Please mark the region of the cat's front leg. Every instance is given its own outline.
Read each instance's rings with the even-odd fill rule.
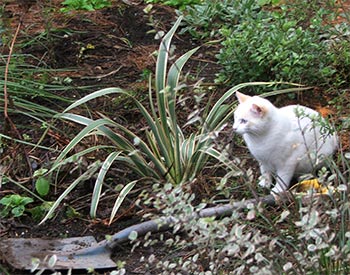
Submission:
[[[261,176],[259,177],[260,181],[259,181],[258,185],[264,188],[270,188],[272,184],[272,175],[270,171],[261,163],[260,164],[260,168]]]
[[[294,169],[285,169],[287,170],[277,171],[276,180],[276,184],[272,190],[271,189],[271,193],[280,193],[289,189],[290,182],[294,174]]]

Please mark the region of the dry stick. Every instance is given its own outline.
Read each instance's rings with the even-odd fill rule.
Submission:
[[[115,250],[119,245],[130,241],[129,237],[132,232],[136,233],[138,238],[149,233],[154,233],[166,231],[172,228],[176,224],[180,222],[175,216],[164,216],[159,218],[147,221],[127,227],[111,236],[108,240],[104,240],[90,247],[77,250],[70,254],[72,257],[82,255],[89,255],[99,253],[100,249],[104,249]],[[273,195],[269,195],[255,199],[244,200],[227,204],[221,205],[200,210],[198,213],[194,213],[188,217],[185,221],[180,221],[182,223],[201,218],[210,217],[222,217],[232,215],[232,212],[246,209],[251,204],[257,205],[260,203],[272,206],[282,202],[293,201],[293,195],[289,192],[282,192],[275,196]]]
[[[9,52],[5,68],[4,83],[4,116],[5,120],[4,123],[5,127],[4,127],[6,130],[6,122],[8,122],[9,123],[11,128],[16,134],[20,140],[22,139],[21,135],[18,130],[17,128],[11,119],[8,114],[8,110],[9,96],[7,90],[8,75],[11,58],[13,51],[14,45],[18,35],[20,28],[22,24],[22,19],[20,19],[9,49]],[[32,174],[32,167],[28,156],[25,150],[24,149],[24,153],[29,169],[31,176]]]
[[[243,210],[247,208],[249,204],[257,205],[261,203],[265,205],[272,206],[276,205],[280,203],[285,203],[290,201],[294,201],[294,195],[287,191],[288,192],[283,192],[276,195],[268,195],[263,197],[259,197],[255,199],[250,199],[217,206],[204,209],[188,217],[187,221],[200,218],[211,217],[222,217],[231,215],[235,211]],[[118,232],[111,237],[111,239],[103,241],[99,244],[102,246],[106,246],[110,249],[113,250],[119,245],[128,241],[130,233],[136,232],[138,237],[143,236],[150,232],[152,233],[165,231],[170,229],[174,225],[179,221],[173,216],[169,216],[167,217],[160,217],[160,218],[144,222],[128,227]],[[92,247],[87,250],[94,249]]]

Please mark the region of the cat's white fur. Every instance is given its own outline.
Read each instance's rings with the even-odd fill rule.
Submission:
[[[268,100],[258,96],[248,96],[236,91],[236,95],[240,103],[234,113],[234,121],[233,130],[237,133],[242,135],[251,153],[258,161],[260,166],[261,176],[260,185],[266,187],[270,187],[274,178],[277,180],[272,192],[277,193],[287,190],[293,176],[299,176],[313,171],[322,164],[323,159],[330,156],[337,150],[338,143],[338,139],[335,133],[330,126],[320,126],[320,122],[324,123],[325,121],[318,112],[304,106],[292,105],[281,108],[277,108]]]

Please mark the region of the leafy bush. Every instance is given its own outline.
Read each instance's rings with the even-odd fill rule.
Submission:
[[[256,0],[242,0],[238,1],[234,0],[225,0],[223,1],[219,0],[209,1],[206,0],[196,5],[187,7],[181,14],[183,14],[186,25],[183,30],[183,32],[189,32],[195,39],[221,38],[220,29],[224,26],[233,26],[238,24],[243,17],[250,16],[254,16],[260,8]]]
[[[292,17],[287,9],[273,13],[262,11],[259,14],[259,18],[249,18],[234,27],[222,28],[221,32],[224,38],[223,46],[217,58],[224,68],[223,72],[217,80],[224,81],[228,79],[239,82],[248,80],[253,81],[260,80],[264,81],[271,80],[289,81],[294,82],[317,85],[334,84],[339,84],[332,81],[336,73],[336,66],[334,66],[335,56],[326,37],[332,34],[330,27],[324,26],[321,18],[323,14],[316,15],[311,21],[311,25],[304,27],[302,23],[304,18],[296,18]]]
[[[193,36],[201,39],[216,38],[222,39],[220,52],[217,56],[218,62],[223,68],[216,81],[228,83],[238,83],[252,81],[281,81],[296,82],[310,85],[325,86],[339,86],[350,81],[349,67],[350,31],[348,24],[340,24],[334,23],[338,15],[337,8],[327,2],[320,5],[315,1],[293,1],[293,3],[280,4],[273,6],[267,1],[242,0],[238,1],[205,1],[199,5],[185,9],[185,19],[188,24],[187,29]]]

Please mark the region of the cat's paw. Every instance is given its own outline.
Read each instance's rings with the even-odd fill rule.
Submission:
[[[266,179],[262,177],[260,181],[258,183],[259,186],[265,188],[270,188],[271,184],[271,182]]]
[[[278,184],[276,184],[276,185],[273,189],[272,187],[271,194],[276,194],[286,191],[286,188],[285,187]]]

